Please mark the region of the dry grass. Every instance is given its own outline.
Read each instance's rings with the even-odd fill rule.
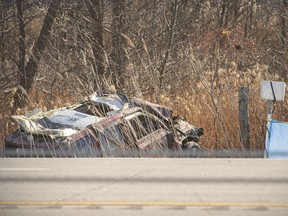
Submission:
[[[246,71],[241,71],[231,70],[231,67],[226,69],[219,69],[217,80],[212,86],[209,77],[212,71],[202,72],[200,81],[196,83],[192,80],[188,82],[183,86],[175,91],[167,91],[161,95],[161,99],[164,104],[174,109],[175,113],[184,116],[193,124],[204,128],[205,133],[201,140],[201,144],[208,149],[243,149],[240,137],[238,92],[240,87],[245,86],[249,87],[249,118],[250,140],[250,149],[255,150],[264,149],[265,130],[266,122],[266,102],[260,99],[260,89],[261,81],[265,79],[272,80],[279,80],[279,77],[269,74],[265,65],[256,65]],[[287,121],[288,117],[287,111],[288,107],[287,101],[283,102],[277,102],[275,108],[273,118],[282,121]]]
[[[166,105],[174,109],[174,113],[186,117],[189,122],[197,126],[204,128],[205,133],[201,139],[201,145],[207,149],[242,149],[243,147],[240,141],[239,115],[238,108],[238,95],[239,87],[244,86],[248,86],[250,90],[249,94],[250,136],[250,142],[251,149],[256,150],[263,149],[264,146],[266,110],[266,103],[259,98],[260,94],[260,84],[261,80],[266,79],[274,80],[278,78],[269,74],[265,65],[256,65],[248,70],[239,72],[230,66],[226,69],[220,68],[217,75],[217,80],[211,85],[213,73],[210,71],[202,71],[200,75],[192,75],[199,78],[186,81],[184,85],[180,86],[172,86],[176,83],[167,84],[166,90],[162,92],[160,99],[162,104]],[[87,97],[86,91],[80,92],[75,96],[75,89],[65,85],[63,89],[55,89],[52,93],[35,88],[30,95],[30,99],[31,103],[25,108],[16,110],[16,114],[24,114],[35,108],[41,108],[43,111],[69,105]],[[17,127],[10,121],[12,98],[13,91],[6,93],[6,103],[2,103],[0,129],[1,127],[1,145],[3,146],[4,137]],[[287,101],[277,103],[275,109],[274,118],[281,121],[287,121],[288,117],[287,111],[288,107]],[[156,96],[152,93],[143,95],[147,99],[156,102]],[[238,74],[243,72],[243,76]],[[48,85],[45,89],[49,89]]]

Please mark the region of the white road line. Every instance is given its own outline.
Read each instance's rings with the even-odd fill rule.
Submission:
[[[51,169],[49,168],[0,168],[0,171],[48,171]]]

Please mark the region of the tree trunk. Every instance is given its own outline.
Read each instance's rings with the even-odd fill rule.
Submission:
[[[287,70],[285,66],[286,64],[287,66],[287,49],[288,45],[287,36],[287,20],[288,12],[287,14],[288,6],[288,2],[287,0],[283,0],[283,2],[281,14],[280,19],[281,27],[280,34],[281,38],[281,42],[284,52],[283,58],[283,62],[284,66],[281,67],[281,74],[284,79],[285,83],[286,82],[288,78],[287,74]]]
[[[0,52],[1,63],[0,67],[1,71],[3,67],[4,70],[4,60],[5,62],[4,55],[4,29],[5,31],[4,24],[4,16],[5,18],[4,9],[4,5],[1,1],[0,6],[0,50],[1,48],[2,52]]]
[[[117,89],[124,89],[125,87],[125,72],[127,65],[127,61],[128,61],[124,45],[124,39],[122,35],[120,34],[124,34],[125,20],[125,12],[126,0],[113,0],[113,6],[112,35],[113,33],[112,46],[113,46],[112,51],[111,57],[112,75],[113,82]]]
[[[25,57],[26,53],[25,40],[25,34],[26,36],[25,27],[23,12],[23,1],[21,0],[17,0],[16,3],[18,16],[19,30],[19,54],[18,67],[19,81],[20,85],[26,88],[26,84],[25,67]]]
[[[168,27],[168,34],[167,49],[165,54],[164,59],[159,69],[159,89],[157,101],[160,103],[160,99],[159,97],[161,93],[163,87],[164,77],[165,74],[164,74],[167,62],[171,52],[173,43],[175,27],[177,18],[178,8],[178,4],[177,0],[174,2],[172,2],[171,11],[172,15],[170,24]]]
[[[287,29],[286,31],[287,27],[286,26],[287,24],[286,19],[287,21],[287,17],[288,1],[287,0],[283,0],[283,4],[281,14],[280,21],[281,19],[281,39],[282,45],[283,47],[287,47]]]
[[[220,29],[223,25],[225,21],[224,22],[225,16],[225,15],[227,12],[226,13],[227,9],[227,4],[225,0],[223,0],[222,5],[221,13],[219,23],[219,25]]]
[[[33,48],[31,56],[24,70],[25,72],[25,77],[19,80],[19,84],[20,86],[17,90],[14,97],[14,111],[19,107],[23,107],[27,104],[28,100],[28,98],[27,97],[33,86],[35,77],[36,77],[39,65],[41,59],[47,43],[49,39],[51,33],[50,32],[55,18],[59,7],[59,1],[57,0],[52,0],[50,4],[46,15],[44,20],[40,34],[36,43],[34,47]]]
[[[48,11],[45,17],[41,31],[37,41],[34,47],[30,58],[27,64],[25,69],[26,73],[27,85],[23,88],[25,88],[25,90],[29,92],[31,90],[34,83],[34,79],[37,73],[40,61],[50,36],[50,32],[59,7],[59,1],[57,0],[52,0],[48,9]]]
[[[105,70],[106,72],[105,63],[104,41],[103,36],[103,24],[104,8],[104,4],[103,0],[91,0],[91,2],[89,2],[88,8],[90,13],[93,20],[92,41],[92,49],[94,57],[96,67],[95,67],[97,71],[96,72],[99,78],[95,78],[94,84],[94,88],[95,90],[100,87],[100,88],[104,88],[104,84],[103,80],[105,77]]]

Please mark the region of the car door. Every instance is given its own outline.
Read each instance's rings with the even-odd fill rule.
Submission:
[[[70,137],[67,137],[67,139],[63,140],[62,145],[65,149],[67,146],[68,153],[72,155],[79,156],[101,156],[101,152],[98,139],[97,138],[94,130],[92,126],[90,126],[82,130],[75,134]]]
[[[147,115],[142,113],[140,114],[132,116],[134,117],[127,118],[128,124],[133,132],[135,137],[136,143],[139,148],[139,149],[146,150],[166,150],[172,147],[174,143],[173,135],[161,121],[155,117],[151,115]]]

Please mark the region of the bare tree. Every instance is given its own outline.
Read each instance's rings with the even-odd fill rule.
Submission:
[[[125,87],[125,75],[127,64],[128,59],[127,58],[127,54],[125,51],[125,45],[124,47],[125,41],[123,35],[123,34],[127,33],[125,31],[125,14],[126,0],[113,0],[112,2],[113,4],[112,8],[113,6],[112,12],[113,10],[112,27],[112,45],[111,62],[111,66],[112,78],[115,85],[118,89],[124,89]]]
[[[26,81],[25,66],[26,47],[25,44],[26,36],[24,19],[23,10],[23,1],[21,0],[17,0],[16,3],[18,16],[19,30],[19,54],[18,67],[18,71],[20,83],[23,87],[26,87],[27,85]]]
[[[166,50],[163,61],[160,66],[159,71],[159,88],[160,92],[158,94],[159,97],[161,92],[163,86],[164,76],[165,69],[167,62],[168,59],[172,50],[173,41],[174,37],[176,23],[178,10],[178,0],[172,0],[171,3],[171,14],[172,14],[171,18],[170,23],[167,27],[167,35],[168,35],[167,39]],[[157,100],[160,102],[159,98]]]
[[[287,32],[288,28],[287,28],[288,10],[288,2],[287,0],[283,0],[283,1],[280,18],[281,26],[280,34],[282,46],[284,48],[283,55],[282,60],[283,58],[283,64],[286,65],[287,65],[287,53],[288,41]],[[282,76],[285,81],[288,79],[287,71],[287,67],[286,68],[285,67],[285,66],[281,68],[281,72]]]
[[[254,14],[254,10],[253,12],[255,5],[255,4],[254,0],[251,1],[246,3],[246,14],[245,23],[244,36],[245,38],[250,36],[252,32],[253,22]]]
[[[28,94],[31,90],[34,83],[35,77],[36,77],[40,61],[48,41],[51,33],[50,32],[51,29],[59,7],[59,1],[57,0],[52,0],[50,4],[41,29],[40,34],[34,46],[29,60],[24,70],[25,72],[25,77],[21,77],[19,81],[20,88],[18,88],[15,94],[14,99],[14,109],[25,106],[27,103],[27,96]]]
[[[105,57],[105,52],[103,35],[104,27],[103,29],[104,8],[104,1],[102,0],[90,0],[92,1],[88,1],[88,8],[93,21],[92,28],[92,39],[91,37],[92,43],[92,49],[94,57],[95,66],[96,72],[98,76],[94,81],[94,89],[103,88],[104,84],[103,79],[105,79],[106,66]]]
[[[1,68],[3,67],[4,57],[3,53],[4,49],[4,25],[5,11],[3,1],[1,1],[0,6],[0,46],[2,51],[0,55],[1,59]]]
[[[283,47],[287,47],[288,43],[287,38],[287,24],[288,8],[288,2],[287,0],[283,0],[283,3],[280,15],[281,25],[281,39],[282,45]]]

